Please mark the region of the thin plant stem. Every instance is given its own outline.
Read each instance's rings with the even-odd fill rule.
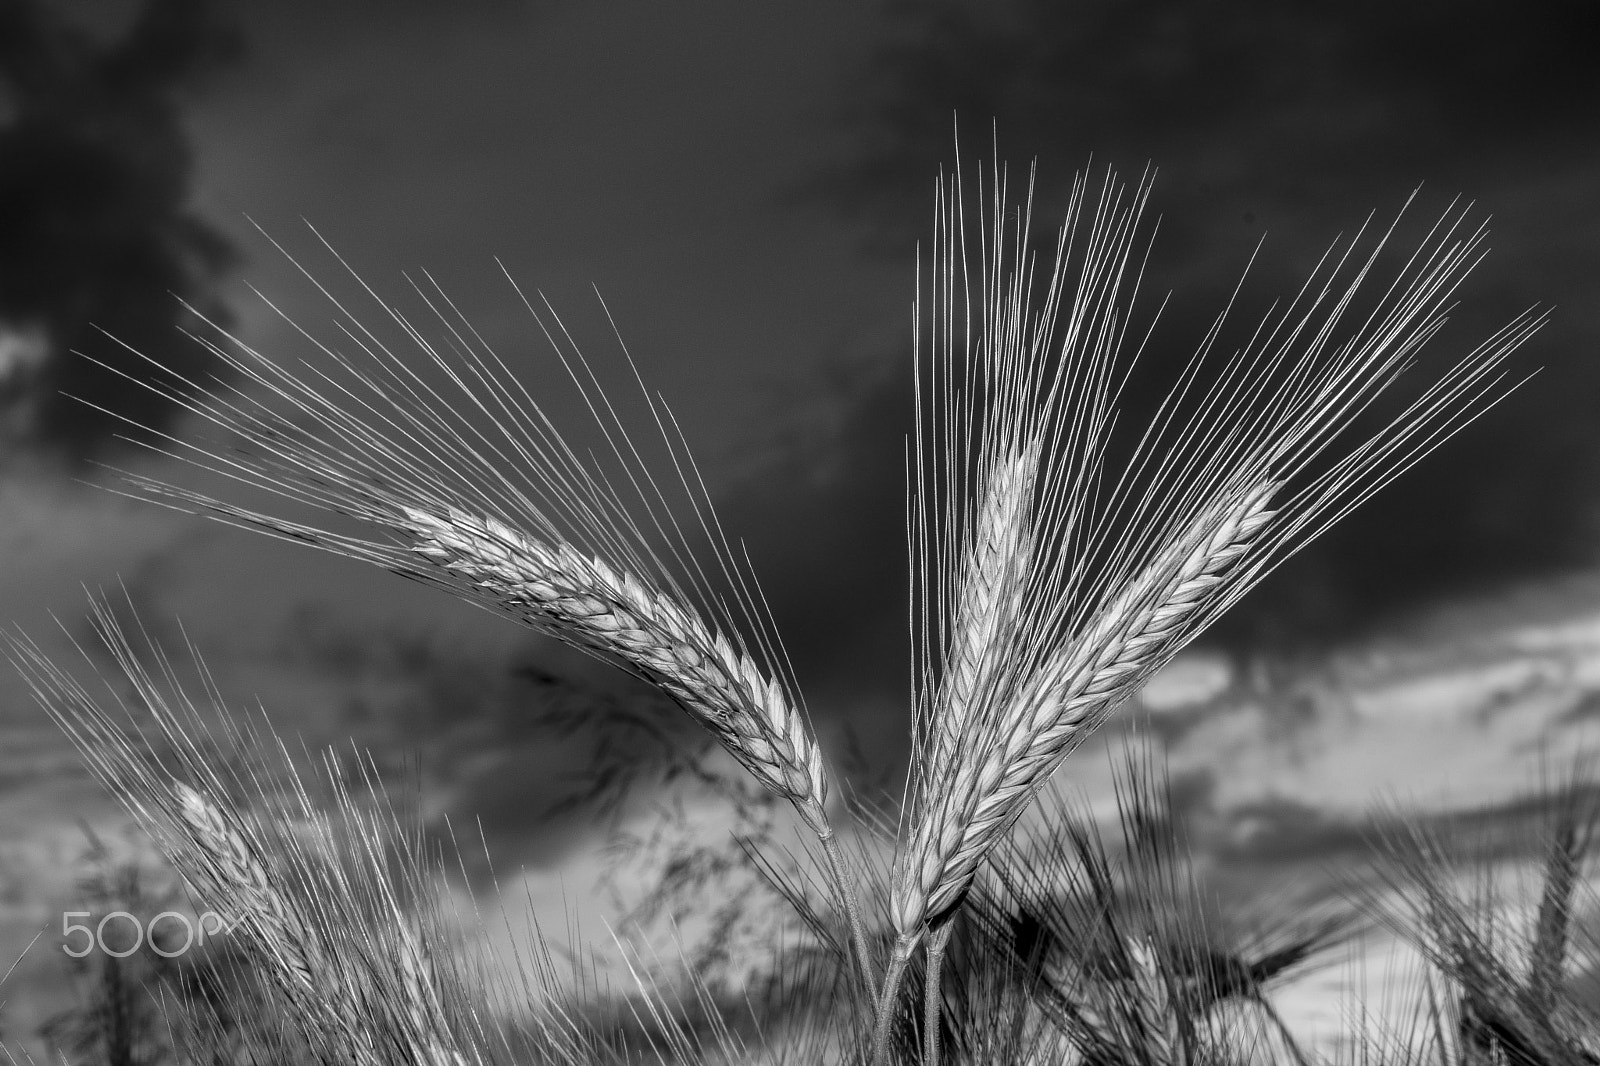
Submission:
[[[837,891],[842,901],[850,927],[851,942],[859,974],[865,990],[870,996],[876,987],[876,983],[857,896],[835,834],[830,825],[826,831],[818,834]]]
[[[882,1066],[890,1038],[900,990],[907,964],[917,939],[914,935],[901,934],[896,941],[887,968],[875,1020],[873,1049],[870,1061],[871,1066]]]
[[[954,924],[954,915],[944,919],[931,929],[926,948],[926,974],[924,998],[924,1066],[939,1066],[941,1055],[940,1027],[942,1007],[942,969],[945,958],[945,952]]]

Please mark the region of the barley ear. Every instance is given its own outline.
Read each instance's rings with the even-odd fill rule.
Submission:
[[[1084,630],[1022,686],[991,721],[971,731],[971,739],[942,797],[914,827],[895,886],[893,917],[900,934],[910,936],[960,903],[983,859],[1025,810],[1034,793],[1082,738],[1134,691],[1154,667],[1169,657],[1189,618],[1199,610],[1274,513],[1268,507],[1274,485],[1269,483],[1216,504],[1101,611]]]
[[[1024,599],[1034,562],[1031,509],[1040,452],[1038,441],[996,461],[988,472],[975,513],[943,675],[932,711],[923,731],[932,734],[930,749],[917,760],[936,776],[952,765],[984,698],[996,698],[1008,682],[1006,651],[1021,636],[1016,631],[1024,618]]]
[[[279,888],[276,874],[221,807],[189,785],[175,781],[173,791],[178,822],[188,831],[191,863],[180,864],[199,898],[243,929],[255,955],[267,964],[268,972],[313,1048],[332,1039],[361,1066],[383,1066],[370,1023],[372,1015],[361,990],[347,983],[349,969],[324,952],[314,931],[315,923],[302,913],[292,896]]]
[[[404,509],[416,553],[487,596],[535,628],[554,633],[570,643],[615,656],[674,699],[765,787],[790,802],[818,839],[824,851],[825,868],[850,931],[851,953],[864,988],[874,988],[875,978],[854,881],[826,812],[827,778],[821,752],[807,722],[776,678],[770,679],[748,654],[706,626],[691,608],[594,558],[587,558],[564,544],[546,546],[493,519],[479,519],[453,509],[442,519],[415,508]]]
[[[398,308],[385,302],[335,254],[357,289],[375,302],[368,322],[289,256],[332,307],[344,350],[289,322],[317,351],[298,365],[270,358],[224,332],[210,347],[254,391],[247,401],[226,387],[165,372],[155,390],[240,442],[228,452],[167,438],[177,457],[283,500],[357,522],[357,532],[257,512],[177,485],[125,473],[132,493],[369,563],[440,587],[592,653],[600,653],[663,688],[766,786],[791,801],[813,832],[826,833],[827,775],[764,598],[746,560],[732,548],[678,426],[624,354],[663,450],[659,472],[656,444],[636,441],[618,408],[554,312],[516,292],[577,392],[554,402],[590,415],[605,444],[596,452],[576,447],[443,292],[417,287],[442,339],[437,342]]]
[[[479,518],[452,508],[441,516],[410,506],[403,511],[415,553],[521,616],[533,627],[555,633],[574,644],[616,656],[675,699],[765,786],[791,802],[815,832],[824,831],[827,784],[821,753],[805,721],[782,687],[724,636],[712,632],[693,611],[597,558],[587,558],[565,544],[545,545],[492,518]]]

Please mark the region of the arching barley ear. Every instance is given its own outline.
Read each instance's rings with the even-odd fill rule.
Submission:
[[[914,948],[959,907],[980,866],[1066,756],[1150,675],[1276,565],[1509,391],[1501,363],[1544,319],[1526,312],[1449,370],[1388,424],[1348,451],[1347,432],[1442,325],[1447,300],[1478,259],[1483,235],[1453,206],[1361,317],[1349,313],[1394,228],[1357,256],[1364,234],[1332,249],[1300,291],[1227,357],[1214,355],[1220,318],[1147,427],[1117,428],[1116,403],[1131,361],[1121,356],[1142,251],[1141,218],[1151,187],[1148,177],[1130,189],[1109,173],[1096,189],[1078,177],[1048,273],[1038,272],[1030,237],[1031,191],[1019,211],[1010,206],[1004,171],[997,165],[977,196],[984,222],[969,230],[960,169],[940,186],[931,284],[919,286],[917,408],[909,506],[917,743],[897,853],[890,911],[897,939],[879,1008],[875,1057],[884,1055],[900,977]]]
[[[230,450],[169,439],[166,453],[287,501],[359,521],[354,533],[251,510],[182,486],[126,474],[130,493],[368,562],[434,585],[589,653],[603,656],[664,690],[769,789],[788,800],[822,843],[864,976],[870,971],[850,881],[827,815],[829,774],[756,577],[722,531],[706,488],[671,415],[633,373],[664,456],[656,470],[554,311],[517,293],[566,370],[607,445],[600,457],[585,457],[442,292],[417,288],[443,338],[436,345],[398,311],[378,301],[367,324],[313,279],[330,303],[349,350],[313,340],[329,368],[283,365],[221,331],[225,344],[204,343],[237,371],[242,391],[186,380],[169,371],[160,392],[241,442]],[[380,324],[398,327],[398,341],[379,337]]]
[[[229,347],[214,346],[255,392],[231,394],[169,374],[165,395],[241,441],[230,452],[171,439],[171,455],[295,502],[360,520],[364,531],[352,534],[296,523],[164,482],[128,474],[132,491],[230,522],[346,555],[437,585],[589,653],[603,655],[668,691],[771,788],[789,799],[812,826],[821,825],[828,790],[823,763],[754,577],[728,544],[686,448],[653,398],[644,396],[677,477],[662,477],[650,468],[580,353],[556,343],[565,333],[553,312],[530,309],[611,445],[610,468],[578,456],[540,406],[440,293],[422,293],[449,342],[437,347],[397,311],[380,304],[376,311],[400,327],[410,350],[392,347],[335,300],[333,306],[355,354],[317,344],[334,369],[284,366],[225,333]]]
[[[782,685],[673,598],[614,570],[598,557],[588,559],[567,544],[545,546],[497,520],[479,518],[455,509],[440,517],[418,508],[405,508],[405,521],[417,554],[522,617],[530,627],[559,633],[567,642],[616,656],[668,693],[719,740],[737,760],[770,790],[790,800],[816,833],[826,831],[826,779],[819,750],[801,713],[792,705]]]

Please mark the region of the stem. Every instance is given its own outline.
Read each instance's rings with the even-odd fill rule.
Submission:
[[[941,978],[946,946],[953,928],[953,918],[946,918],[931,931],[926,950],[927,957],[924,1002],[924,1066],[939,1066],[941,1055],[940,1025],[942,1006]]]
[[[875,1023],[873,1051],[870,1061],[873,1066],[882,1066],[892,1030],[900,988],[908,961],[917,939],[917,934],[902,934],[897,937],[887,969],[881,997],[879,1001]]]
[[[852,880],[848,877],[847,870],[838,842],[830,825],[818,833],[836,889],[842,899],[850,927],[852,945],[860,977],[868,996],[875,989],[876,983],[857,898]]]

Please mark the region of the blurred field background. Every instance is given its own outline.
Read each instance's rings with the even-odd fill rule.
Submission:
[[[1161,227],[1144,285],[1147,314],[1174,291],[1146,359],[1151,381],[1181,365],[1254,256],[1234,324],[1244,329],[1371,211],[1385,224],[1420,184],[1401,244],[1459,193],[1493,218],[1492,254],[1463,291],[1461,313],[1427,351],[1442,365],[1532,302],[1555,305],[1552,322],[1516,359],[1539,376],[1256,591],[1219,630],[1156,681],[1144,702],[1201,844],[1225,881],[1294,874],[1319,885],[1357,853],[1372,805],[1385,796],[1504,831],[1507,862],[1541,766],[1560,765],[1592,740],[1600,693],[1600,576],[1594,571],[1599,425],[1600,144],[1591,132],[1600,92],[1581,5],[1418,2],[1202,6],[1171,2],[875,4],[274,3],[203,0],[0,0],[0,596],[9,618],[54,652],[85,638],[83,588],[121,583],[163,639],[196,641],[224,692],[314,745],[353,736],[422,791],[428,817],[481,823],[498,871],[545,907],[577,906],[593,939],[661,874],[645,860],[593,891],[613,828],[648,826],[679,797],[649,774],[660,749],[641,732],[599,751],[589,730],[546,728],[550,711],[649,707],[643,689],[482,612],[376,572],[111,495],[101,462],[152,470],[170,463],[116,440],[125,427],[57,395],[63,389],[183,438],[195,428],[70,349],[143,373],[99,328],[198,374],[211,370],[175,293],[261,350],[299,358],[307,347],[247,286],[325,336],[328,310],[250,220],[326,276],[337,272],[308,221],[387,299],[406,300],[405,272],[429,271],[535,392],[556,395],[566,382],[503,274],[546,294],[601,370],[627,385],[602,296],[642,373],[676,411],[728,528],[746,539],[829,752],[863,788],[893,786],[906,752],[903,484],[913,270],[957,120],[967,162],[998,147],[1017,181],[1039,160],[1037,225],[1048,228],[1076,167],[1157,168]],[[0,673],[0,974],[0,1033],[19,1040],[72,994],[56,941],[90,823],[116,841],[118,818],[15,678]],[[593,758],[642,769],[644,785],[617,812],[593,809]],[[725,846],[726,805],[690,797],[679,820],[686,846]],[[1107,758],[1092,744],[1069,762],[1060,783],[1106,801]],[[1323,1017],[1331,986],[1307,986],[1286,1015]]]

